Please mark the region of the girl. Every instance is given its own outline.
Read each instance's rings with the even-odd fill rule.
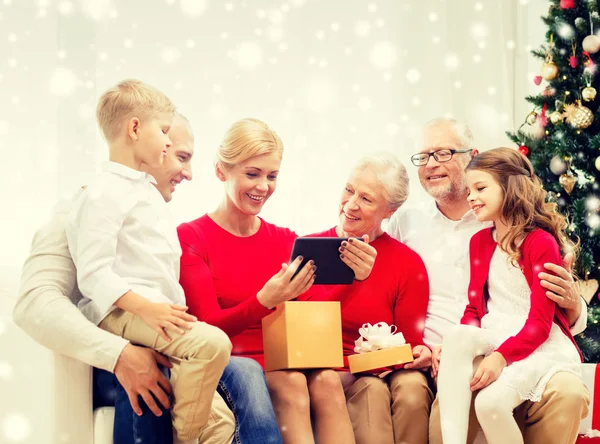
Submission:
[[[470,268],[469,302],[459,327],[443,341],[443,358],[440,362],[438,385],[443,439],[446,444],[465,444],[472,392],[480,390],[475,401],[475,413],[489,444],[523,444],[522,435],[512,413],[514,408],[527,400],[539,401],[549,379],[558,372],[564,371],[579,374],[581,355],[570,332],[564,311],[546,297],[538,276],[545,263],[562,264],[561,254],[575,249],[565,233],[566,219],[556,212],[556,204],[545,203],[546,194],[528,159],[516,151],[508,148],[497,148],[478,155],[467,166],[468,201],[478,221],[492,221],[494,226],[474,234],[470,244]],[[473,359],[481,355],[485,356],[474,373]],[[434,351],[434,359],[441,352],[440,348]]]

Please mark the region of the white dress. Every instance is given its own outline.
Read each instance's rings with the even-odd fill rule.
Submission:
[[[488,282],[489,299],[487,303],[488,313],[481,319],[481,326],[484,330],[490,346],[486,354],[493,352],[508,338],[515,335],[522,329],[528,316],[531,304],[530,299],[531,290],[524,275],[519,268],[512,265],[507,253],[496,247],[491,261]],[[580,376],[580,357],[576,348],[569,338],[563,333],[557,324],[553,322],[549,338],[529,356],[506,367],[499,378],[517,391],[522,400],[539,401],[550,378],[559,371],[566,371]]]

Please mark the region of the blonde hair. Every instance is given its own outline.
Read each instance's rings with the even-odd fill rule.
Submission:
[[[567,220],[564,216],[558,213],[556,203],[546,202],[547,193],[543,188],[541,181],[535,174],[532,164],[524,155],[511,148],[496,148],[474,156],[465,170],[479,170],[491,174],[501,187],[503,192],[502,204],[500,212],[502,220],[508,227],[508,232],[500,242],[501,249],[508,253],[513,264],[517,264],[521,256],[520,246],[526,235],[536,229],[542,229],[551,234],[557,242],[563,255],[569,252],[573,253],[575,259],[578,246],[572,242],[566,234]]]
[[[111,142],[118,136],[121,125],[127,120],[133,117],[137,117],[141,120],[153,117],[161,113],[175,113],[175,106],[167,96],[157,89],[139,80],[130,79],[123,81],[103,94],[98,103],[97,110],[97,118],[99,126],[106,140]]]
[[[217,153],[217,160],[225,167],[230,168],[255,156],[272,153],[283,155],[283,145],[277,134],[267,125],[263,122],[259,120],[251,118],[246,118],[235,122],[227,131]]]
[[[371,170],[375,175],[378,182],[382,185],[389,208],[395,211],[407,200],[409,193],[409,179],[406,168],[398,158],[389,152],[381,152],[364,157],[361,159],[354,169],[354,171],[361,170]]]

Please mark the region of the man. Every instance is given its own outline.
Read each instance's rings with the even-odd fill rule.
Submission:
[[[425,325],[424,341],[431,348],[441,345],[443,338],[460,320],[468,301],[469,268],[468,247],[471,236],[489,225],[477,221],[469,207],[464,168],[478,152],[474,149],[472,135],[467,126],[451,119],[437,119],[426,124],[423,133],[422,150],[410,159],[418,168],[419,179],[423,187],[434,199],[418,208],[402,208],[392,216],[388,228],[389,234],[415,250],[423,259],[427,268],[430,282],[430,298]],[[562,372],[552,377],[540,402],[526,402],[515,410],[515,417],[521,421],[525,444],[563,444],[575,441],[581,418],[586,415],[589,402],[589,393],[581,381],[574,375]],[[571,275],[572,254],[564,258],[567,270],[548,263],[545,268],[556,274],[540,273],[542,284],[548,291],[546,295],[566,310],[573,335],[584,331],[587,320],[587,312]],[[442,444],[438,402],[433,403],[430,422],[429,439],[432,444]],[[472,410],[469,428],[469,443],[473,442],[477,431],[476,418]]]
[[[112,404],[116,407],[114,438],[115,444],[131,444],[141,442],[149,444],[170,444],[173,439],[169,410],[171,389],[168,379],[157,366],[172,367],[166,358],[153,350],[133,345],[126,340],[102,330],[87,320],[75,305],[81,297],[76,285],[76,270],[69,254],[64,230],[65,220],[75,199],[60,204],[53,219],[35,235],[31,254],[24,265],[19,299],[13,313],[15,322],[38,342],[55,351],[94,366],[95,406]],[[221,379],[219,389],[228,400],[229,407],[217,392],[213,399],[213,412],[199,442],[230,443],[235,435],[239,442],[263,442],[265,437],[278,444],[281,440],[273,411],[262,412],[257,419],[246,406],[264,393],[268,401],[268,394],[261,368],[251,360],[231,359]],[[157,181],[156,187],[166,202],[170,201],[176,186],[184,180],[192,180],[191,160],[194,152],[192,128],[183,116],[176,113],[169,134],[172,144],[161,166],[148,171]],[[236,429],[234,413],[238,420]]]

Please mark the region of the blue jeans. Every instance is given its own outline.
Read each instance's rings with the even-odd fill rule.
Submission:
[[[270,398],[262,368],[253,359],[232,357],[223,374],[218,387],[219,392],[235,416],[236,426],[233,444],[281,444],[282,440]],[[134,413],[129,401],[127,394],[114,375],[103,370],[94,369],[94,408],[104,406],[115,406],[114,444],[172,444],[172,428],[170,410],[163,410],[163,416],[157,417],[151,412],[140,398],[140,405],[143,410],[143,415],[139,416]],[[157,400],[157,405],[162,408]],[[166,375],[168,370],[164,369]]]

